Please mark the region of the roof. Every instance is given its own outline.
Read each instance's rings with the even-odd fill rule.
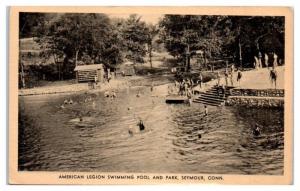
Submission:
[[[89,65],[79,65],[75,67],[74,71],[91,70],[103,69],[103,65],[101,64],[91,64]]]

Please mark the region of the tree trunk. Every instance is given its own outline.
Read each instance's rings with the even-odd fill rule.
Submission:
[[[77,62],[79,50],[76,50],[75,57],[75,68],[77,66]]]
[[[26,83],[25,85],[25,80],[24,67],[22,63],[20,63],[21,69],[21,77],[22,87],[25,88],[26,86],[25,87]]]
[[[240,39],[239,40],[239,59],[241,68],[243,68],[242,61],[242,51]]]
[[[149,57],[150,67],[152,70],[153,65],[152,67],[152,45],[149,45]]]

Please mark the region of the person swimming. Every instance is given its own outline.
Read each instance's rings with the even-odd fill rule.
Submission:
[[[109,91],[105,91],[104,94],[105,97],[109,97],[110,96],[110,92]]]
[[[261,134],[261,130],[258,124],[256,122],[255,127],[252,132],[254,136],[259,136]]]
[[[69,103],[67,99],[65,101],[64,99],[64,104],[68,104]]]
[[[118,97],[117,96],[115,91],[112,91],[111,97],[114,98]]]
[[[138,124],[140,131],[146,130],[145,129],[145,127],[142,120],[140,119],[139,123]]]
[[[128,132],[131,137],[133,134],[133,127],[130,125],[128,129]]]

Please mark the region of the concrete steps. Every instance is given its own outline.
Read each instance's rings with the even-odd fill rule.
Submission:
[[[193,100],[193,101],[197,103],[201,103],[207,105],[215,106],[219,106],[223,104],[225,104],[225,102],[227,98],[230,94],[230,89],[235,88],[233,87],[225,87],[225,92],[221,92],[216,84],[215,86],[214,86],[205,92],[200,94],[201,95]]]

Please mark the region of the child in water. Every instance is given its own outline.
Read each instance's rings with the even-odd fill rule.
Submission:
[[[252,133],[253,133],[254,136],[259,136],[261,133],[261,131],[259,126],[256,122],[255,127],[256,128],[254,128]]]
[[[140,119],[139,123],[138,124],[140,131],[146,130],[145,129],[145,127],[142,120]]]

